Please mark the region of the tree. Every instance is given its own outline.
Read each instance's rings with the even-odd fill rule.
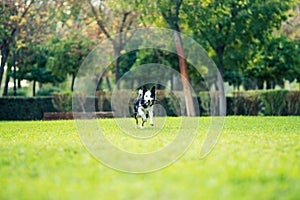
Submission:
[[[119,78],[120,80],[120,60],[121,52],[124,48],[126,44],[132,36],[128,36],[127,34],[123,34],[117,38],[113,38],[112,35],[121,33],[129,31],[134,26],[137,21],[138,17],[138,12],[133,11],[128,4],[123,3],[119,2],[110,3],[103,0],[94,1],[90,0],[87,0],[88,3],[99,28],[107,39],[112,43],[114,51],[115,61],[115,77],[117,85],[117,88],[119,88],[118,83]],[[109,14],[107,13],[112,12]],[[111,9],[108,8],[111,7]]]
[[[15,59],[11,59],[17,61],[8,66],[8,72],[12,71],[9,67],[14,66],[14,70],[22,71],[21,66],[17,66],[20,60],[20,55],[17,55],[16,56],[17,52],[20,48],[28,46],[32,44],[44,44],[47,39],[49,35],[53,34],[56,28],[57,24],[54,17],[58,9],[57,0],[53,1],[35,0],[15,0],[11,1],[4,1],[0,8],[1,16],[0,28],[1,50],[2,60],[0,70],[0,85],[4,71],[4,67],[9,57],[15,55]],[[10,77],[10,73],[7,73],[7,77],[5,83],[4,95],[8,94],[7,93],[7,88]]]
[[[53,75],[52,72],[46,69],[46,65],[48,56],[48,53],[44,46],[43,46],[39,44],[34,44],[24,47],[18,49],[17,53],[19,70],[17,75],[20,80],[27,79],[25,80],[33,81],[33,87],[32,91],[34,97],[36,93],[36,84],[37,82],[41,84],[44,83],[50,83],[55,84],[64,81],[64,78],[59,76]]]
[[[17,0],[13,1],[4,1],[0,7],[0,20],[1,18],[0,27],[0,37],[1,41],[0,45],[1,53],[2,59],[1,57],[0,74],[0,88],[1,86],[2,80],[4,72],[4,68],[6,64],[9,54],[13,47],[13,44],[16,44],[16,39],[18,32],[20,28],[20,25],[24,23],[23,19],[29,11],[32,6],[34,2],[34,0],[27,0],[23,1],[19,0],[20,1]],[[7,95],[7,87],[9,80],[9,73],[7,73],[7,77],[5,82],[5,86],[4,95]],[[15,68],[15,63],[11,63],[13,64]]]
[[[300,65],[299,51],[296,42],[283,35],[277,36],[272,36],[265,42],[265,46],[257,56],[257,60],[255,58],[251,66],[246,69],[245,74],[249,74],[247,75],[253,77],[258,81],[259,85],[259,89],[263,89],[263,84],[266,80],[266,89],[274,89],[276,84],[283,85],[283,81],[286,80],[293,81],[299,77],[299,71],[298,69]]]
[[[143,8],[144,16],[149,14],[153,16],[152,20],[152,22],[162,17],[163,19],[169,27],[174,30],[174,42],[176,46],[177,55],[182,81],[183,89],[187,112],[187,116],[195,116],[196,114],[193,102],[192,92],[189,86],[189,79],[186,59],[183,45],[182,43],[180,22],[181,22],[180,15],[182,8],[183,0],[165,0],[158,2],[149,2],[147,7]],[[137,2],[142,3],[142,0]],[[158,11],[158,17],[156,15]]]
[[[192,1],[186,4],[185,11],[189,13],[187,17],[189,26],[197,40],[206,47],[212,50],[213,57],[219,69],[226,81],[232,81],[232,73],[237,74],[233,77],[240,77],[240,72],[246,69],[250,60],[254,58],[256,54],[264,45],[265,39],[271,35],[274,29],[280,28],[282,22],[287,19],[287,11],[291,8],[295,1],[294,0],[282,1],[273,0],[265,1],[254,0],[252,1],[218,0],[213,0],[211,1]]]
[[[47,69],[51,71],[53,75],[61,77],[66,79],[68,74],[72,77],[71,87],[69,88],[73,91],[76,76],[82,62],[89,52],[90,50],[90,41],[76,34],[71,34],[66,38],[62,39],[55,37],[47,44],[49,51],[49,57],[47,63]]]
[[[166,51],[159,49],[152,49],[146,48],[148,49],[139,49],[137,52],[137,61],[134,63],[133,68],[135,68],[141,65],[143,65],[151,63],[161,64],[163,65],[172,67],[174,70],[179,71],[178,57],[177,54]],[[179,89],[180,85],[175,88],[174,87],[173,81],[173,77],[170,77],[168,73],[164,75],[159,74],[161,75],[159,76],[163,76],[166,81],[167,79],[167,75],[169,80],[170,79],[171,86],[171,90],[178,89]],[[150,68],[148,72],[147,70],[147,74],[151,75],[151,70]],[[133,80],[131,81],[135,81],[139,84],[140,80],[136,79],[138,80]],[[160,84],[159,86],[158,84],[157,89],[161,89],[161,88]],[[153,73],[157,75],[157,72]],[[141,74],[142,78],[143,74]],[[132,85],[135,83],[131,83]]]

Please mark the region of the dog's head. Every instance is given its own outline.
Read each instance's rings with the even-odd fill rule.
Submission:
[[[155,86],[153,86],[150,91],[146,89],[146,87],[143,88],[143,91],[142,104],[145,108],[146,107],[154,105],[155,97]]]

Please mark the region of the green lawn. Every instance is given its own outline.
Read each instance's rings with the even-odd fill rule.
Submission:
[[[211,118],[201,118],[197,138],[185,155],[172,165],[159,171],[146,174],[130,174],[116,171],[102,165],[89,154],[83,146],[81,142],[73,121],[23,122],[0,122],[0,199],[118,199],[256,199],[300,199],[300,117],[227,117],[222,134],[217,145],[205,159],[199,159],[200,150]],[[173,129],[178,123],[179,118],[167,118],[166,123],[161,132],[157,143],[148,144],[150,148],[159,147],[163,144],[158,142],[172,139]],[[116,143],[127,145],[126,138],[117,135],[112,119],[108,119],[100,121],[108,137],[114,139]]]

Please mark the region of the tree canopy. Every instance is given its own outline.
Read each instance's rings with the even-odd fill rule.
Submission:
[[[164,63],[181,72],[180,62],[185,61],[167,52],[141,49],[134,52],[123,52],[124,48],[131,37],[125,34],[121,40],[115,40],[113,35],[140,27],[160,27],[169,28],[192,36],[197,42],[203,46],[216,63],[225,81],[237,88],[243,85],[245,89],[262,89],[265,83],[267,89],[273,88],[277,85],[282,86],[285,80],[294,81],[300,81],[300,50],[299,43],[300,33],[299,2],[294,0],[281,1],[277,0],[245,0],[241,1],[231,0],[206,0],[202,1],[190,0],[177,0],[147,1],[137,0],[133,2],[100,0],[53,0],[49,1],[39,0],[14,0],[10,1],[3,1],[0,7],[0,43],[1,55],[0,78],[0,88],[7,89],[8,83],[13,77],[13,70],[16,69],[16,78],[19,82],[24,79],[33,82],[59,84],[71,77],[70,91],[72,89],[77,72],[83,60],[94,47],[102,40],[110,40],[114,48],[116,61],[110,66],[111,71],[105,76],[110,79],[114,79],[113,84],[134,66],[147,62]],[[187,76],[192,85],[200,86],[203,80],[186,62]],[[183,46],[188,57],[188,47]]]

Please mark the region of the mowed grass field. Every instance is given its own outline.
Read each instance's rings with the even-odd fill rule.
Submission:
[[[80,137],[73,121],[8,122],[0,122],[0,199],[118,199],[271,199],[300,199],[300,117],[227,117],[219,141],[211,153],[203,159],[199,158],[201,146],[206,136],[206,132],[210,122],[210,117],[201,117],[196,138],[190,148],[177,162],[166,168],[155,172],[143,174],[132,174],[116,171],[101,164],[89,154],[81,142]],[[154,142],[148,144],[152,150],[163,145],[159,141],[167,141],[173,138],[174,127],[178,126],[178,118],[167,118],[166,123],[159,134],[158,145]],[[98,121],[111,139],[119,145],[129,145],[125,136],[119,136],[118,128],[111,118]],[[133,140],[132,136],[127,138]],[[137,151],[141,150],[136,146]]]

